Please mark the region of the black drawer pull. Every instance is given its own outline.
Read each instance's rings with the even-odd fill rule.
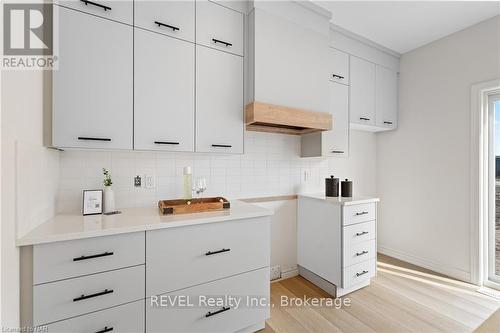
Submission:
[[[370,120],[370,118],[362,117],[358,118],[361,120],[368,121]]]
[[[356,277],[358,277],[368,273],[368,271],[364,270],[360,273],[356,273]]]
[[[175,26],[170,25],[156,21],[153,22],[159,26],[157,27],[159,27],[163,26],[171,29],[175,32],[176,30],[180,30],[181,29]]]
[[[78,137],[78,140],[91,141],[106,141],[108,142],[112,140],[109,138],[102,138],[86,137]]]
[[[73,302],[75,302],[79,301],[96,297],[112,293],[114,292],[112,289],[108,290],[109,289],[105,289],[104,291],[93,294],[87,295],[82,294],[81,296],[73,299]]]
[[[212,41],[216,44],[218,43],[223,44],[227,47],[231,47],[232,45],[232,44],[221,40],[215,39],[213,37]]]
[[[84,5],[88,5],[89,4],[104,9],[104,11],[111,10],[111,7],[106,6],[98,3],[86,0],[79,0],[84,3],[86,4]]]
[[[228,148],[230,148],[233,146],[231,145],[216,144],[212,144],[212,147]]]
[[[338,150],[334,150],[330,152],[332,153],[339,154],[343,154],[344,152],[345,151]]]
[[[367,211],[363,211],[363,212],[356,213],[356,216],[359,216],[368,214],[368,212]]]
[[[391,125],[394,123],[390,121],[384,121],[383,123],[386,124]]]
[[[216,251],[209,251],[204,254],[207,256],[217,254],[227,252],[231,251],[229,250],[231,249],[227,249],[223,248],[223,249]]]
[[[337,78],[341,80],[345,78],[345,77],[340,75],[334,74],[332,74],[332,75],[333,78]]]
[[[361,236],[370,233],[366,231],[362,231],[364,232],[354,234],[357,236]]]
[[[114,330],[114,328],[112,327],[105,326],[103,329],[96,332],[94,333],[104,333],[109,332]]]
[[[107,252],[106,250],[106,252],[99,254],[91,255],[87,256],[83,256],[83,255],[79,257],[73,258],[73,261],[80,261],[85,260],[102,257],[114,255],[114,252]]]
[[[360,256],[363,255],[368,254],[368,251],[363,251],[359,253],[356,253],[356,256]]]
[[[223,307],[223,308],[217,311],[213,312],[209,312],[204,316],[207,318],[221,313],[227,311],[231,309],[230,307]]]
[[[154,141],[154,144],[167,145],[177,145],[181,144],[179,142],[175,142],[161,141]]]

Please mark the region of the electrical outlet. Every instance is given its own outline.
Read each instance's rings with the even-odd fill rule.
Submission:
[[[137,187],[141,187],[142,185],[142,180],[140,176],[138,174],[135,178],[134,176],[134,186]]]
[[[278,264],[278,266],[271,267],[270,272],[270,280],[276,280],[281,278],[281,268]]]
[[[145,188],[151,189],[155,187],[155,177],[152,175],[146,175],[144,176],[145,180]]]
[[[308,182],[310,178],[310,171],[306,169],[306,170],[303,171],[303,176],[304,182]]]

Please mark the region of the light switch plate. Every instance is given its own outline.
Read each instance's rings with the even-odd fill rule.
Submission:
[[[152,175],[145,175],[144,178],[144,183],[145,188],[150,189],[155,188],[155,177]]]

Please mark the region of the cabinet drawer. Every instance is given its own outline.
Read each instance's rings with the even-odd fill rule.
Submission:
[[[103,309],[125,303],[141,299],[144,297],[144,265],[71,279],[34,286],[33,291],[33,320],[35,325],[41,325]]]
[[[142,0],[134,2],[134,25],[146,29],[160,33],[193,42],[195,38],[195,2],[187,0],[183,1],[145,1]]]
[[[370,240],[375,239],[376,235],[376,225],[375,221],[370,221],[366,222],[347,226],[343,228],[343,237],[344,247],[350,247],[353,245]]]
[[[210,47],[239,55],[243,55],[243,14],[209,1],[204,0],[196,2],[196,43]]]
[[[270,233],[269,218],[262,218],[222,222],[171,229],[150,231],[146,232],[147,276],[147,296],[157,295],[256,269],[269,266],[270,240]]]
[[[345,289],[353,286],[360,283],[364,282],[374,276],[375,276],[376,266],[376,259],[370,259],[372,260],[365,261],[358,264],[347,267],[343,269],[342,274],[342,287]]]
[[[369,203],[368,204],[364,204],[349,206],[345,206],[343,210],[343,225],[345,226],[362,222],[376,220],[376,203]]]
[[[48,333],[65,333],[69,332],[78,333],[107,332],[121,332],[129,332],[131,333],[144,332],[145,319],[144,316],[144,300],[142,300],[85,315],[66,320],[61,321],[48,325],[47,330]]]
[[[37,284],[110,270],[141,264],[145,263],[145,234],[142,232],[134,233],[101,237],[52,243],[47,244],[35,245],[33,251],[33,278],[34,284]]]
[[[344,243],[343,258],[343,267],[346,268],[349,266],[357,264],[367,260],[375,258],[376,254],[376,240],[371,240],[356,244],[352,244],[348,246]]]
[[[133,0],[125,1],[121,0],[117,1],[109,0],[93,0],[89,1],[79,0],[58,0],[57,3],[62,6],[78,10],[87,13],[101,17],[132,25],[133,19]]]
[[[269,317],[269,308],[262,306],[247,306],[247,297],[263,299],[269,301],[270,284],[269,279],[269,268],[262,269],[182,290],[169,294],[147,299],[146,314],[148,319],[147,328],[147,333],[160,332],[235,332],[258,323],[263,322]],[[201,296],[221,298],[221,294],[231,296],[242,301],[238,307],[227,303],[217,306],[205,306],[201,300]],[[162,300],[174,301],[176,296],[188,296],[194,306],[190,307],[173,306],[163,307],[156,306],[155,299],[158,303]],[[209,312],[214,314],[209,316]]]

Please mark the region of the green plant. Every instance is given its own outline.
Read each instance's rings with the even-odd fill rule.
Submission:
[[[103,170],[104,179],[103,182],[104,186],[110,186],[112,185],[112,181],[111,176],[109,172],[110,171],[105,168],[101,169]]]

